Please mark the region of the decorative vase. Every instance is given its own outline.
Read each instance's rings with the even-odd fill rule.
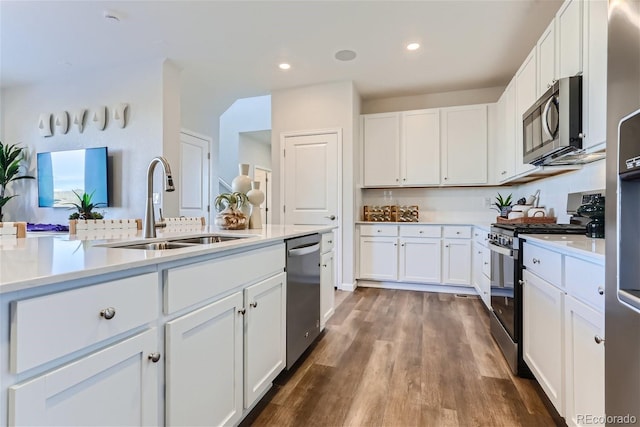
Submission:
[[[232,181],[231,186],[233,192],[240,192],[246,194],[251,190],[251,185],[252,179],[248,176],[250,165],[248,164],[239,164],[239,175],[235,177]]]
[[[241,211],[235,208],[231,207],[227,207],[216,215],[214,223],[218,228],[232,230],[245,229],[248,223],[247,216]]]
[[[249,228],[254,229],[261,229],[262,227],[261,215],[260,206],[265,200],[265,196],[264,192],[260,190],[260,182],[254,180],[251,184],[251,190],[247,194],[248,199],[251,206],[251,212],[249,222]]]

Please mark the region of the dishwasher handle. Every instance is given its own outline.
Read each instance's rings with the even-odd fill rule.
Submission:
[[[294,257],[306,255],[320,250],[320,246],[319,242],[314,244],[308,245],[295,248],[288,250],[288,256],[290,257]]]

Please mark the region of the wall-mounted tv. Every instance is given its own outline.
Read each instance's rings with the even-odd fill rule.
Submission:
[[[108,160],[107,147],[37,153],[38,207],[70,207],[69,203],[77,203],[79,199],[74,195],[74,191],[80,195],[84,193],[93,194],[91,203],[99,203],[103,206],[108,206]]]

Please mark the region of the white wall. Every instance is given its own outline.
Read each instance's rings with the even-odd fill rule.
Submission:
[[[272,161],[273,171],[280,171],[280,159],[281,153],[280,140],[282,133],[300,131],[331,129],[342,129],[342,210],[340,217],[342,221],[340,233],[341,249],[341,259],[338,276],[338,281],[347,287],[354,285],[355,279],[353,271],[354,249],[353,232],[354,234],[355,200],[354,196],[355,180],[354,166],[359,159],[355,152],[357,145],[357,132],[356,128],[359,112],[356,108],[361,102],[352,82],[338,82],[277,91],[272,94]],[[281,179],[277,172],[273,176],[273,207],[281,205],[280,187]],[[281,219],[279,209],[274,209],[273,223],[278,223]]]
[[[107,218],[142,218],[144,214],[146,187],[146,169],[151,157],[163,154],[163,85],[163,64],[159,61],[106,70],[72,81],[62,81],[56,84],[25,86],[4,89],[2,95],[2,121],[3,143],[19,143],[28,148],[31,159],[30,164],[31,175],[35,175],[36,164],[35,153],[40,152],[104,146],[108,147],[111,166],[111,198],[113,206],[105,209]],[[121,102],[129,103],[128,125],[123,130],[110,121],[104,131],[98,131],[87,118],[84,133],[79,133],[77,127],[72,127],[67,134],[43,138],[38,134],[37,123],[39,114],[103,106],[110,107]],[[30,180],[10,188],[21,195],[5,205],[6,220],[24,220],[29,222],[66,224],[71,211],[60,208],[37,208],[37,183]]]
[[[362,114],[377,113],[432,108],[489,103],[497,102],[505,88],[503,87],[488,88],[437,93],[433,93],[395,97],[368,99],[362,101]]]
[[[260,134],[264,133],[269,135],[260,135],[267,137],[268,141],[265,143],[262,139],[255,136],[257,132],[243,132],[239,134],[239,147],[238,154],[239,162],[249,164],[250,166],[249,176],[254,177],[254,168],[256,165],[264,168],[271,169],[271,148],[270,131],[259,131]]]
[[[250,98],[238,99],[220,116],[219,125],[219,146],[218,175],[228,183],[230,184],[233,178],[238,175],[238,169],[239,159],[238,155],[239,149],[239,133],[244,132],[270,130],[272,125],[271,96],[261,96]],[[218,183],[215,183],[214,187],[217,191]]]

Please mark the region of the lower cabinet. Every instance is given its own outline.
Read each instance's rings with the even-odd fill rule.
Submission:
[[[360,238],[360,272],[359,276],[364,279],[396,281],[398,277],[398,264],[397,237],[372,237],[366,236]]]
[[[9,425],[120,425],[125,426],[158,425],[158,380],[161,367],[157,330],[153,328],[49,372],[9,388]]]
[[[467,286],[471,285],[471,241],[464,239],[443,239],[443,283],[457,285]]]
[[[400,238],[399,264],[398,277],[399,281],[414,282],[440,283],[442,279],[441,268],[441,240],[428,238]]]
[[[544,391],[559,413],[563,416],[563,309],[564,293],[565,292],[526,270],[523,273],[523,357]]]
[[[486,247],[476,241],[474,241],[472,245],[472,283],[486,307],[490,309],[491,305],[491,298],[490,291],[491,291],[490,250]]]
[[[335,310],[335,285],[334,250],[321,254],[320,291],[320,324],[321,330],[325,328],[326,323],[333,314]]]
[[[580,418],[587,414],[603,421],[605,413],[604,400],[605,353],[603,336],[604,315],[570,296],[565,296],[565,356],[566,402],[565,406],[566,410],[565,418],[567,425],[572,426],[585,425],[585,420]]]
[[[177,319],[166,324],[166,424],[175,426],[192,425],[230,425],[239,421],[245,408],[249,408],[269,387],[272,381],[285,366],[286,326],[285,322],[286,276],[281,273]]]

